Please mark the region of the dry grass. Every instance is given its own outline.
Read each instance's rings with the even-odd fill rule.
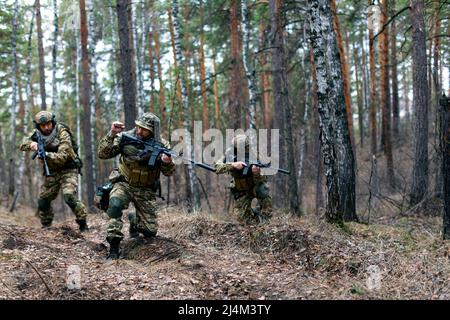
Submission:
[[[181,207],[162,208],[159,217],[159,234],[152,240],[126,238],[122,243],[123,259],[113,262],[105,262],[107,248],[104,238],[107,222],[105,215],[90,215],[90,232],[80,235],[73,220],[58,223],[49,230],[41,230],[33,211],[25,208],[13,215],[4,211],[0,212],[0,299],[450,299],[450,244],[440,239],[441,218],[417,215],[411,216],[390,215],[375,217],[371,225],[350,223],[343,229],[327,223],[315,215],[307,215],[299,219],[277,212],[270,223],[258,226],[241,226],[229,215],[202,212],[188,214]],[[67,268],[72,265],[80,265],[82,276],[82,288],[78,290],[67,290],[66,279]],[[379,269],[380,286],[373,288],[368,282],[372,268]],[[30,267],[29,263],[36,267],[43,279]],[[53,294],[48,293],[42,280],[46,282]]]

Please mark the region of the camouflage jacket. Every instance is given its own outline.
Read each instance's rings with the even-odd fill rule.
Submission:
[[[99,143],[98,150],[98,157],[101,159],[109,159],[120,155],[120,160],[119,171],[122,175],[127,176],[128,171],[137,170],[143,173],[157,170],[155,179],[159,179],[159,169],[165,176],[169,176],[173,174],[175,170],[175,165],[173,162],[168,164],[161,161],[157,161],[158,167],[153,169],[147,166],[149,156],[143,157],[138,157],[138,155],[141,150],[132,145],[128,145],[124,147],[120,146],[122,134],[120,133],[113,137],[109,133],[103,137]],[[160,140],[166,148],[170,148],[169,142],[161,138]],[[135,129],[123,133],[136,137]]]
[[[57,171],[76,168],[76,163],[74,162],[77,158],[77,155],[73,148],[69,131],[64,127],[57,124],[56,125],[53,131],[48,137],[43,135],[42,136],[44,140],[48,140],[49,142],[45,147],[47,158],[47,163],[50,170]],[[32,151],[30,147],[31,142],[36,142],[35,135],[40,133],[36,128],[31,135],[23,141],[19,148],[22,151]]]
[[[217,174],[222,174],[226,173],[230,174],[233,178],[230,184],[230,188],[232,189],[236,188],[240,191],[250,190],[255,186],[259,184],[267,182],[267,177],[262,175],[259,172],[258,174],[250,173],[247,177],[243,176],[243,169],[239,170],[233,168],[231,162],[225,162],[227,158],[223,157],[223,158],[217,161],[214,166]]]

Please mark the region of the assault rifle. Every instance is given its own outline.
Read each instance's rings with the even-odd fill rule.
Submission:
[[[259,161],[244,159],[246,160],[241,162],[245,162],[245,168],[244,166],[243,171],[242,175],[244,176],[248,176],[250,174],[252,166],[256,166],[260,168],[270,168],[271,163],[264,164]],[[284,169],[278,168],[277,171],[286,174],[290,174],[290,171]],[[236,156],[235,158],[234,156],[234,161],[239,161]]]
[[[130,144],[135,146],[143,150],[137,155],[140,157],[150,154],[148,162],[148,167],[154,167],[160,155],[164,154],[171,157],[181,158],[181,159],[189,161],[193,164],[209,171],[215,172],[215,168],[211,166],[201,163],[195,162],[195,161],[181,156],[175,152],[170,149],[166,148],[161,142],[152,139],[145,141],[132,136],[125,133],[123,133],[121,138],[120,145],[122,147]]]
[[[47,160],[47,155],[46,155],[44,142],[40,133],[36,132],[35,133],[34,135],[33,135],[36,140],[38,149],[37,150],[32,156],[33,161],[38,155],[39,159],[43,159],[44,167],[44,175],[47,177],[51,176],[51,174],[48,167]]]

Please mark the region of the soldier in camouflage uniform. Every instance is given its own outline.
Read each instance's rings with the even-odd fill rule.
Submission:
[[[162,154],[155,167],[148,167],[149,155],[140,156],[140,149],[133,145],[120,146],[124,125],[119,122],[114,122],[109,133],[99,142],[98,155],[100,159],[110,159],[120,154],[119,167],[111,173],[109,181],[113,183],[107,213],[110,219],[107,231],[107,240],[110,245],[108,259],[118,259],[120,243],[124,236],[121,230],[123,226],[122,217],[122,211],[132,202],[136,209],[136,215],[134,219],[130,219],[130,235],[134,236],[140,233],[145,237],[154,237],[157,232],[157,205],[155,196],[161,171],[166,177],[172,175],[176,169],[171,157]],[[145,113],[139,119],[135,121],[136,127],[124,133],[145,140],[154,139],[162,143],[169,149],[169,143],[160,137],[160,122],[158,117],[151,113]]]
[[[48,111],[40,111],[35,116],[34,122],[36,127],[32,135],[23,142],[20,146],[20,150],[25,151],[37,151],[37,135],[40,134],[44,143],[48,165],[51,176],[46,177],[39,196],[38,203],[39,215],[43,229],[44,228],[51,226],[54,216],[51,203],[57,196],[60,189],[62,189],[64,200],[75,215],[81,232],[88,230],[86,221],[87,217],[87,212],[83,203],[79,200],[77,195],[78,181],[78,176],[81,165],[81,161],[79,158],[72,142],[71,133],[67,126],[56,122],[54,114]]]
[[[216,174],[229,173],[233,178],[229,186],[236,202],[235,201],[234,213],[239,221],[248,224],[256,222],[262,222],[270,220],[272,213],[272,201],[269,192],[266,176],[261,175],[260,167],[252,166],[251,171],[247,176],[243,176],[243,169],[246,165],[244,161],[238,161],[238,150],[245,150],[245,159],[251,158],[256,159],[256,157],[250,155],[248,136],[242,135],[236,135],[232,141],[233,147],[228,149],[224,157],[215,163]],[[251,208],[251,203],[254,198],[257,198],[259,205],[259,210]],[[233,159],[228,163],[227,159]]]

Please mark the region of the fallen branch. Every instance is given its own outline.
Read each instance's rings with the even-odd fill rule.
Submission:
[[[41,280],[44,284],[48,292],[52,295],[53,295],[53,291],[50,288],[45,280],[33,264],[27,260],[26,259],[26,263],[30,266],[32,267],[32,268],[37,274]]]

